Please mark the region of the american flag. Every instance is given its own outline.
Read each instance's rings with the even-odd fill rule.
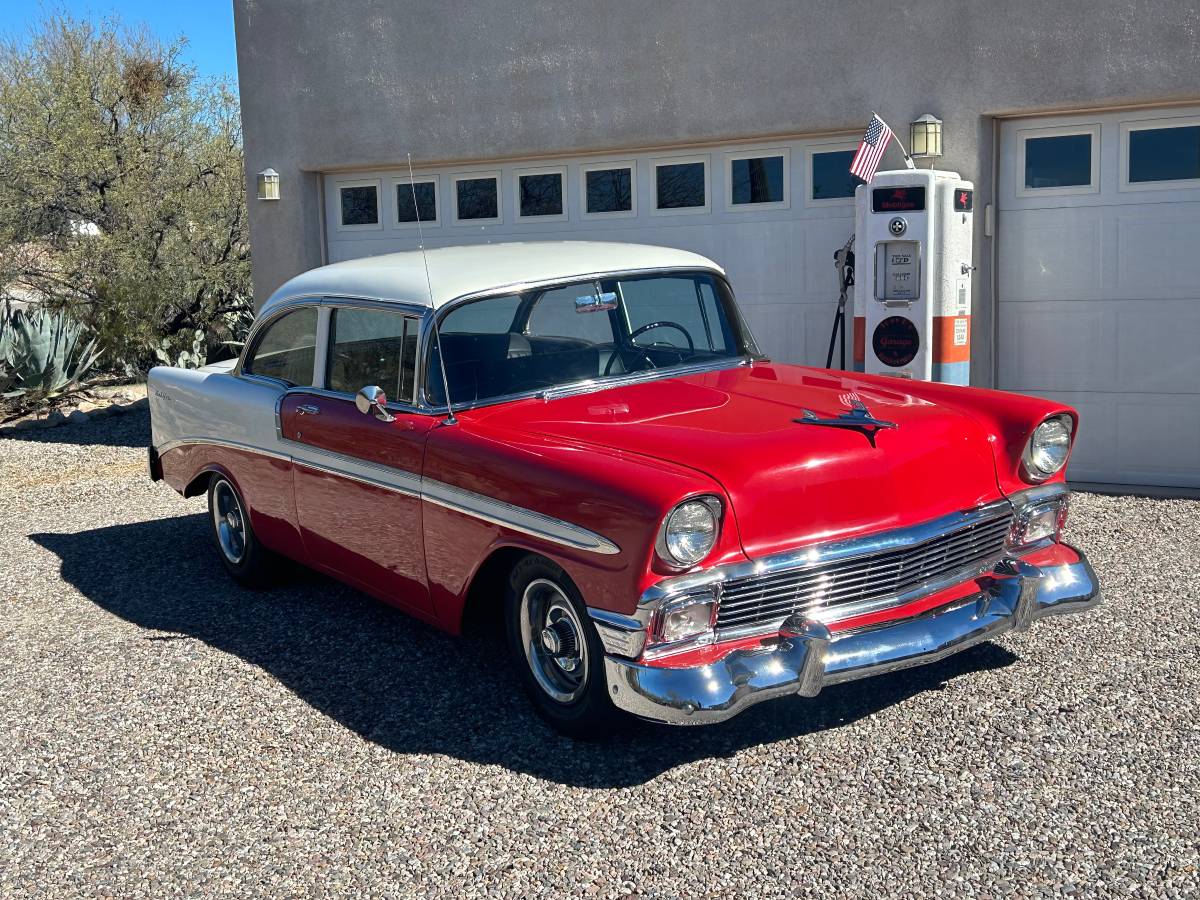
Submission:
[[[866,182],[870,182],[893,135],[892,131],[877,114],[873,114],[865,133],[851,164],[849,171]]]

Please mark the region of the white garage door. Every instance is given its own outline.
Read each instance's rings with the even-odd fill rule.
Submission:
[[[427,247],[478,242],[573,239],[627,241],[677,247],[705,254],[725,267],[761,348],[778,361],[823,365],[836,306],[837,282],[832,256],[854,231],[853,190],[858,181],[847,173],[857,138],[821,138],[661,151],[419,170],[413,174]],[[404,168],[363,173],[325,175],[326,225],[330,261],[417,248],[413,187]]]
[[[997,215],[999,387],[1067,401],[1080,410],[1083,427],[1068,476],[1076,480],[1124,484],[1200,487],[1200,109],[1161,110],[1008,121],[1003,126]]]

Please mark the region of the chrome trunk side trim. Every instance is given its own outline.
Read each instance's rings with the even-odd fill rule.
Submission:
[[[154,449],[160,457],[171,450],[184,446],[203,445],[214,445],[256,454],[283,461],[288,461],[292,459],[289,455],[273,451],[254,445],[226,439],[191,437],[169,440]]]

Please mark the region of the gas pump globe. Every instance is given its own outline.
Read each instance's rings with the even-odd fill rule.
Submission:
[[[877,173],[872,183],[857,187],[855,244],[859,261],[855,287],[854,362],[856,371],[969,385],[972,251],[973,183],[962,181],[956,173],[937,170],[907,169]]]

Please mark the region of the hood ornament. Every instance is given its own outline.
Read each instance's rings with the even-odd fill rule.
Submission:
[[[898,427],[896,423],[875,418],[862,401],[856,398],[848,398],[850,410],[834,418],[820,418],[811,410],[803,408],[803,417],[792,420],[797,424],[823,426],[856,430],[863,434],[874,449],[876,445],[876,434],[883,429],[894,429]]]

